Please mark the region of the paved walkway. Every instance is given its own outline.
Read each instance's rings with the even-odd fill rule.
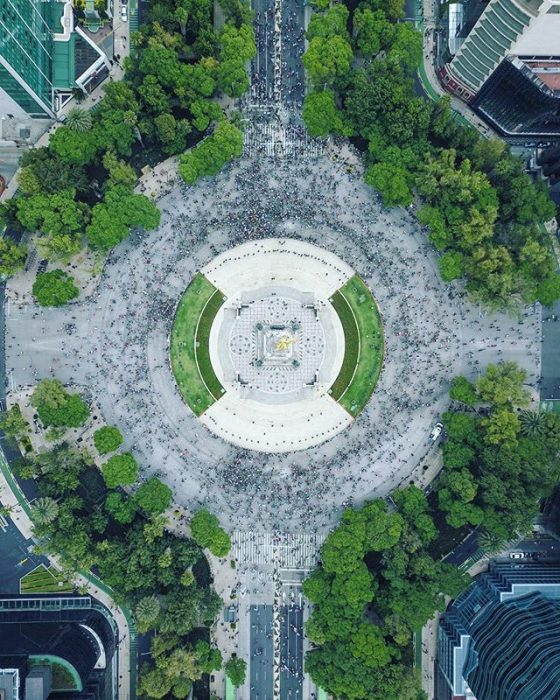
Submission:
[[[39,309],[32,305],[10,304],[6,320],[6,364],[10,385],[16,391],[46,376],[59,376],[63,382],[90,388],[107,422],[119,426],[143,467],[143,476],[158,472],[174,490],[175,499],[189,512],[205,504],[218,513],[229,529],[326,530],[336,521],[342,505],[386,494],[405,480],[430,449],[429,432],[448,403],[449,378],[461,372],[475,377],[488,362],[512,358],[528,369],[530,383],[539,375],[539,314],[529,308],[518,321],[502,315],[488,317],[462,298],[457,288],[443,285],[437,272],[437,257],[411,213],[401,209],[385,210],[367,185],[347,172],[347,166],[332,148],[327,157],[297,163],[242,159],[214,179],[175,189],[161,200],[162,227],[141,238],[134,236],[111,253],[95,296],[59,309]],[[351,427],[315,449],[283,455],[266,455],[239,449],[211,435],[182,402],[168,364],[168,338],[176,304],[193,275],[218,254],[243,241],[273,236],[295,238],[319,245],[348,262],[372,289],[383,315],[386,343],[385,365],[371,401]]]

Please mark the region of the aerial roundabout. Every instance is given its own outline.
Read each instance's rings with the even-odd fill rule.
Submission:
[[[239,447],[270,453],[303,450],[322,443],[348,427],[367,404],[375,388],[383,363],[384,343],[381,316],[370,289],[351,267],[336,255],[316,245],[295,239],[269,238],[241,244],[218,255],[196,273],[178,303],[170,339],[170,362],[181,396],[192,411],[211,432]]]

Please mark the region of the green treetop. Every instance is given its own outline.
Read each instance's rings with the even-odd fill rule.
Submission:
[[[60,427],[80,427],[85,423],[90,414],[88,406],[78,394],[69,394],[60,381],[55,379],[44,379],[37,386],[31,397],[31,404],[36,408],[42,423],[45,427],[49,426]]]
[[[138,466],[132,454],[128,453],[124,453],[112,456],[103,466],[103,473],[106,483],[109,488],[113,488],[119,486],[132,484],[137,480],[138,474]]]
[[[226,663],[224,667],[225,672],[235,687],[240,687],[245,681],[247,663],[239,657],[231,657]]]
[[[115,451],[123,442],[123,438],[118,428],[111,426],[103,426],[95,431],[93,438],[95,446],[100,455]]]
[[[218,518],[208,511],[203,509],[196,512],[191,521],[191,527],[192,535],[196,542],[202,546],[209,549],[215,556],[222,557],[228,554],[231,548],[231,539],[225,530],[220,526]]]
[[[75,285],[72,277],[60,269],[55,269],[38,275],[32,287],[33,294],[38,304],[42,306],[60,306],[65,304],[79,296],[79,288]]]

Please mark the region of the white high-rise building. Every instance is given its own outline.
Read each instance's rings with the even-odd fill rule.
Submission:
[[[473,98],[506,57],[520,57],[526,59],[542,59],[551,61],[551,70],[555,69],[552,63],[560,62],[560,0],[491,0],[449,64],[445,66],[440,75],[450,91],[454,92],[468,101]]]

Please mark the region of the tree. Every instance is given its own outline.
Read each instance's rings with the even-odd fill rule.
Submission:
[[[476,388],[481,400],[494,406],[523,406],[527,404],[529,399],[529,392],[523,387],[526,377],[526,371],[518,367],[516,362],[501,362],[496,365],[492,364],[487,366],[485,374],[476,381]]]
[[[138,180],[136,173],[133,167],[129,165],[124,161],[119,159],[112,150],[108,150],[103,157],[103,166],[108,172],[109,177],[105,185],[106,189],[110,189],[119,185],[126,187],[132,192]]]
[[[463,276],[464,272],[463,265],[463,255],[458,251],[453,251],[449,250],[442,254],[438,261],[439,268],[441,277],[444,282],[450,282]]]
[[[109,488],[113,488],[119,486],[132,484],[137,480],[138,474],[138,466],[132,454],[128,453],[124,453],[112,456],[103,466],[102,469],[106,483]]]
[[[546,413],[539,410],[534,412],[527,410],[519,412],[520,434],[526,437],[533,438],[541,438],[546,434],[547,428],[547,424]]]
[[[160,602],[156,596],[152,595],[150,596],[146,596],[140,599],[134,610],[136,625],[139,633],[143,634],[156,627],[161,608]]]
[[[20,161],[21,169],[18,181],[21,190],[27,195],[32,195],[40,192],[46,194],[56,194],[73,188],[78,192],[83,192],[90,186],[83,166],[66,162],[53,151],[46,147],[29,149],[23,153]]]
[[[50,137],[49,142],[49,148],[66,163],[76,165],[88,165],[93,161],[97,153],[99,146],[96,131],[92,130],[85,132],[80,132],[70,128],[69,126],[64,126],[55,130]]]
[[[250,24],[244,24],[237,28],[233,23],[227,22],[220,36],[221,48],[221,60],[238,60],[245,63],[253,58],[256,54],[256,49],[254,33]]]
[[[173,591],[167,595],[166,608],[161,628],[163,632],[174,633],[182,635],[186,635],[195,627],[213,622],[215,617],[223,605],[223,601],[213,589],[204,589],[193,586]]]
[[[134,519],[136,513],[136,509],[131,499],[125,498],[118,492],[109,492],[106,497],[105,506],[106,511],[113,517],[116,522],[123,524],[130,524]]]
[[[57,502],[52,497],[41,497],[35,501],[32,507],[32,518],[35,523],[40,526],[44,526],[50,524],[57,517],[59,509]]]
[[[22,415],[20,406],[16,403],[7,411],[1,414],[0,421],[0,428],[6,435],[15,439],[20,439],[30,432],[30,425],[26,418]]]
[[[38,230],[47,235],[52,236],[77,234],[82,230],[88,215],[88,206],[75,200],[76,191],[73,187],[54,194],[39,193],[28,197],[17,199],[17,218],[24,228],[32,232]]]
[[[39,490],[42,496],[50,496],[58,499],[67,494],[75,491],[79,483],[80,476],[89,465],[83,455],[63,443],[47,451],[40,452],[34,455],[33,462],[34,473],[39,479]],[[65,504],[59,504],[59,516],[55,522],[62,528],[66,526],[62,514],[81,506],[81,501],[78,497],[76,507],[76,502],[67,497]]]
[[[196,512],[191,521],[191,529],[192,535],[196,542],[203,547],[208,548],[215,556],[222,557],[227,555],[231,548],[231,540],[226,531],[221,528],[218,518],[207,510],[202,509]]]
[[[317,36],[309,41],[309,46],[302,59],[304,66],[308,73],[313,84],[319,88],[330,86],[338,79],[346,75],[350,71],[353,55],[351,46],[345,38],[336,35],[325,38]]]
[[[93,438],[96,449],[102,455],[115,451],[123,442],[123,438],[118,428],[111,426],[103,426],[95,431]]]
[[[68,128],[79,133],[90,131],[92,124],[92,117],[89,111],[79,107],[72,107],[68,113],[65,124]]]
[[[218,123],[213,133],[198,143],[196,147],[181,156],[179,167],[179,173],[184,181],[188,184],[192,184],[201,177],[217,174],[230,159],[241,155],[243,148],[243,133],[228,121],[224,120]]]
[[[476,436],[477,418],[472,414],[461,412],[450,412],[443,414],[442,419],[450,440],[465,441],[471,441],[476,440]]]
[[[536,295],[538,301],[545,306],[552,306],[560,297],[560,275],[554,273],[540,282],[537,288]]]
[[[453,379],[450,390],[450,397],[454,400],[473,407],[479,400],[476,391],[475,386],[464,377],[462,376],[458,376]]]
[[[192,687],[192,681],[200,678],[201,674],[195,650],[188,646],[182,645],[180,639],[174,634],[154,635],[151,644],[151,654],[154,664],[144,664],[141,669],[139,687],[140,695],[149,698],[160,698],[171,695],[175,698],[182,699],[187,697]]]
[[[326,90],[312,92],[307,94],[304,100],[302,116],[309,134],[314,137],[326,137],[332,133],[341,133],[345,130],[341,115],[336,106],[334,92]]]
[[[32,287],[32,292],[38,304],[42,306],[60,306],[65,304],[79,296],[79,288],[75,285],[72,277],[60,269],[56,269],[38,275]]]
[[[233,656],[225,663],[224,669],[226,674],[231,681],[234,687],[240,687],[245,681],[247,663],[239,657]]]
[[[479,546],[489,554],[496,554],[506,547],[506,541],[485,529],[481,529],[477,535],[477,539]]]
[[[349,15],[349,10],[344,4],[338,4],[333,6],[324,13],[313,13],[310,19],[306,36],[309,41],[316,37],[327,38],[335,36],[339,36],[348,39],[347,30]]]
[[[364,7],[355,11],[353,17],[353,25],[356,42],[356,46],[364,58],[371,58],[376,55],[392,41],[393,27],[387,20],[385,13],[380,10],[373,12],[370,8]]]
[[[168,486],[155,477],[152,477],[139,487],[134,496],[134,502],[147,513],[151,515],[156,515],[164,512],[170,506],[172,499],[172,491]]]
[[[481,422],[485,429],[484,439],[487,444],[506,446],[513,448],[517,445],[517,439],[520,428],[520,421],[517,415],[506,408],[499,408],[488,418],[484,418]]]
[[[208,674],[215,670],[220,670],[222,666],[222,657],[221,653],[218,649],[211,647],[209,643],[204,640],[198,640],[195,645],[195,652],[199,667],[202,673]]]
[[[90,412],[88,407],[79,394],[69,394],[58,379],[44,379],[37,386],[31,397],[31,403],[35,408],[44,427],[52,426],[57,427],[80,427],[88,420]]]
[[[121,184],[113,187],[107,191],[104,202],[100,203],[93,207],[91,223],[86,230],[86,235],[92,247],[104,251],[108,251],[127,237],[132,226],[148,230],[155,228],[159,225],[160,213],[156,205],[143,195],[131,193],[129,189]]]
[[[412,203],[413,195],[408,183],[408,174],[405,169],[385,162],[379,162],[369,167],[364,177],[365,182],[371,186],[379,192],[385,205],[390,207],[399,205],[406,206]]]
[[[458,441],[452,440],[448,440],[442,447],[444,465],[449,468],[453,469],[458,468],[468,467],[475,457],[475,450],[470,446]]]
[[[0,277],[5,278],[10,277],[23,268],[26,260],[28,251],[26,246],[18,244],[6,235],[0,237]]]

